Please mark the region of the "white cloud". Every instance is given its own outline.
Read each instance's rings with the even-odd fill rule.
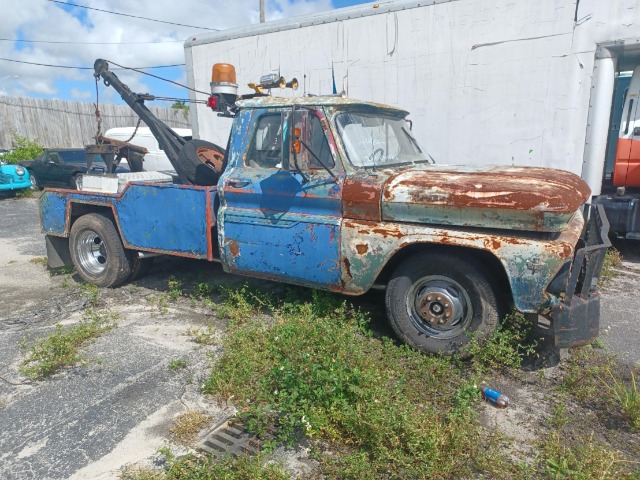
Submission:
[[[91,67],[96,58],[105,58],[125,66],[138,67],[184,63],[183,41],[190,35],[204,32],[204,30],[159,23],[77,8],[70,13],[57,4],[44,0],[24,0],[1,10],[0,29],[4,37],[63,42],[81,42],[77,44],[53,43],[22,43],[0,42],[0,57],[36,63]],[[215,29],[225,29],[258,22],[258,0],[236,0],[232,2],[219,0],[140,0],[133,2],[126,0],[81,0],[80,4],[101,9]],[[0,89],[12,95],[19,94],[82,98],[87,98],[86,85],[71,87],[62,93],[57,86],[92,81],[91,70],[60,69],[0,61],[0,78],[17,74],[18,80],[0,82]],[[332,8],[331,0],[267,0],[267,19],[274,19],[320,11]],[[149,89],[140,75],[117,73],[134,91],[145,92]],[[95,45],[99,42],[171,42],[113,45]],[[5,5],[11,0],[0,0]]]
[[[86,90],[84,90],[76,88],[71,88],[70,95],[71,93],[71,97],[77,100],[85,100],[93,98],[94,92]]]

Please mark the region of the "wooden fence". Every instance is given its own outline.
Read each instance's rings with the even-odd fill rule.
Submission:
[[[94,104],[60,100],[8,97],[0,96],[0,149],[12,149],[12,132],[34,141],[46,148],[78,148],[93,143],[97,128]],[[100,103],[102,123],[101,130],[103,134],[110,128],[119,127],[135,127],[139,117],[126,105]],[[191,128],[187,111],[175,109],[148,106],[148,108],[162,121],[173,128]],[[144,122],[140,125],[145,126]]]

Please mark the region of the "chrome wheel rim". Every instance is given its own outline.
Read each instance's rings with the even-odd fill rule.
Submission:
[[[31,188],[33,189],[37,189],[38,187],[37,181],[36,177],[32,174],[31,173],[30,178]]]
[[[75,177],[75,184],[76,190],[82,190],[82,176],[79,175]]]
[[[471,300],[465,289],[456,281],[446,276],[433,275],[424,277],[413,283],[407,295],[407,310],[413,324],[419,331],[428,336],[443,339],[449,339],[460,335],[470,323],[473,315]]]
[[[91,275],[99,275],[106,269],[107,259],[107,254],[106,247],[101,237],[96,233],[90,230],[86,230],[79,234],[77,244],[77,255],[82,268]]]

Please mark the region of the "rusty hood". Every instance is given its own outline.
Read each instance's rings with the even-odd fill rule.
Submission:
[[[381,216],[383,220],[471,227],[508,229],[526,231],[558,232],[563,230],[575,213],[589,198],[590,190],[586,183],[578,176],[566,171],[531,167],[488,167],[427,165],[391,174],[382,186],[381,199]]]

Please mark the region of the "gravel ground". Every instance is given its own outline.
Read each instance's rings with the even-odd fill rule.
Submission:
[[[159,308],[155,299],[165,291],[170,274],[187,274],[197,268],[222,281],[233,281],[234,277],[223,274],[219,266],[172,259],[159,261],[147,278],[115,290],[101,290],[98,308],[118,315],[118,326],[103,335],[88,348],[89,365],[68,369],[42,382],[30,382],[17,371],[25,353],[18,347],[24,338],[28,341],[48,335],[56,323],[71,324],[81,319],[89,300],[76,278],[69,276],[51,276],[37,259],[45,256],[44,241],[39,229],[36,199],[0,199],[0,407],[0,476],[3,480],[116,478],[120,469],[127,464],[149,461],[169,437],[169,429],[176,416],[187,410],[204,410],[215,419],[223,419],[229,412],[209,403],[199,392],[199,385],[205,377],[209,360],[208,354],[217,351],[199,349],[185,331],[218,321],[209,313],[192,306],[187,299],[170,303],[166,313]],[[616,244],[626,258],[619,276],[610,282],[603,293],[601,338],[607,347],[629,364],[640,365],[640,331],[636,324],[640,307],[640,257],[634,244]],[[185,358],[189,367],[175,371],[168,368],[169,360]],[[518,416],[515,408],[509,414]]]

